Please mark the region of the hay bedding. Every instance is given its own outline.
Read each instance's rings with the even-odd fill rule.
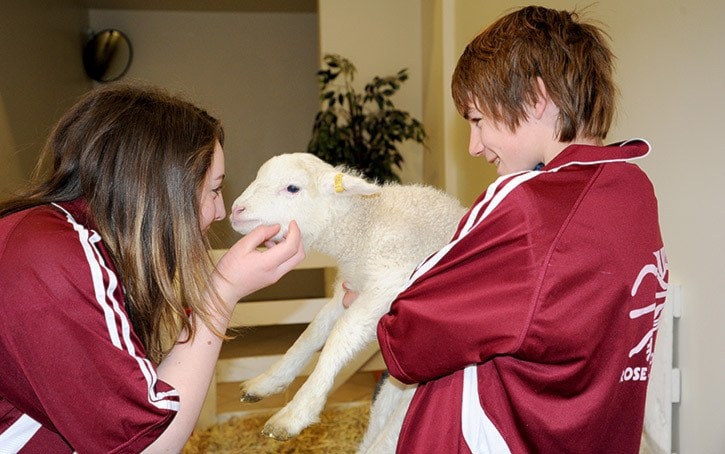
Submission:
[[[268,438],[261,434],[262,427],[273,412],[243,417],[235,417],[225,422],[213,426],[203,431],[193,433],[182,453],[187,454],[217,453],[222,454],[241,453],[248,454],[336,454],[355,453],[367,427],[369,415],[370,402],[357,403],[330,407],[322,412],[320,422],[305,429],[298,437],[285,442],[281,442]]]

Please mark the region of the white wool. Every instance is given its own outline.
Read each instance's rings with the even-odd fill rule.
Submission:
[[[235,229],[244,235],[260,224],[280,224],[283,229],[276,239],[282,239],[291,220],[299,225],[305,250],[318,250],[336,259],[338,266],[338,279],[335,294],[282,359],[263,374],[242,384],[243,398],[251,401],[282,391],[297,375],[315,352],[324,346],[315,369],[290,403],[271,418],[264,427],[264,434],[280,439],[295,437],[304,428],[317,421],[337,373],[360,351],[376,339],[377,321],[388,311],[392,301],[417,264],[448,242],[465,210],[456,199],[435,188],[419,185],[374,185],[354,173],[333,167],[308,153],[293,153],[273,157],[260,168],[257,177],[232,205],[231,223]],[[389,379],[384,385],[371,410],[371,421],[360,451],[377,453],[394,452],[398,433],[414,388]],[[347,311],[341,305],[343,280],[360,295]]]

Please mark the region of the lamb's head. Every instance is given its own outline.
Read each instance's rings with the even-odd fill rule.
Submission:
[[[353,202],[354,196],[367,196],[379,192],[380,187],[367,181],[351,172],[347,172],[340,168],[336,168],[309,153],[292,153],[275,156],[263,164],[258,171],[256,178],[233,203],[230,219],[234,230],[246,234],[259,225],[280,224],[281,230],[272,241],[280,241],[285,234],[291,220],[295,220],[300,228],[305,248],[313,245],[322,234],[337,220],[344,222],[344,215]]]

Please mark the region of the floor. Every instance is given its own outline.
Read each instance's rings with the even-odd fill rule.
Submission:
[[[220,355],[220,359],[261,355],[282,354],[288,349],[306,327],[306,325],[292,325],[246,328],[236,334],[236,339],[226,342]],[[218,383],[217,388],[217,414],[220,421],[239,415],[256,413],[280,408],[292,399],[297,389],[304,383],[305,377],[298,377],[285,392],[275,396],[271,396],[256,403],[243,403],[239,401],[240,397],[239,383]],[[328,397],[328,406],[370,401],[382,371],[358,372],[349,379]]]

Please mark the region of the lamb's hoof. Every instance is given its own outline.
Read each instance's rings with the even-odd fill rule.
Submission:
[[[297,434],[291,434],[287,431],[278,427],[273,426],[268,424],[266,424],[262,430],[262,434],[268,437],[278,441],[286,441],[294,438]]]
[[[254,403],[259,401],[262,400],[262,397],[257,395],[250,394],[245,392],[243,392],[242,397],[241,395],[240,401],[244,403]]]

